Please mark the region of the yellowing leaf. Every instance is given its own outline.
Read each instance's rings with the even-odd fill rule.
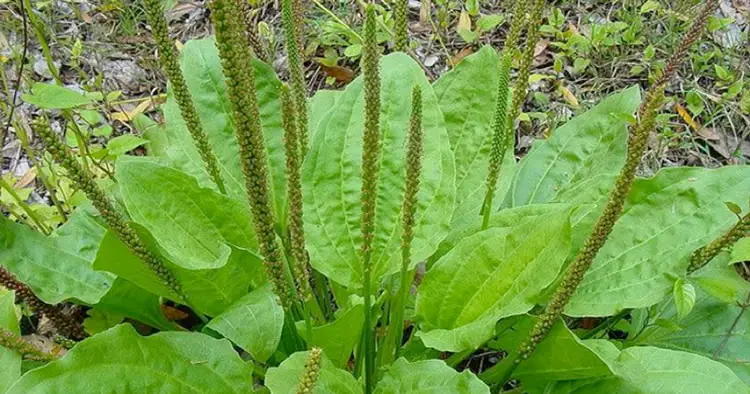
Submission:
[[[566,87],[561,85],[559,89],[566,103],[572,107],[576,108],[580,108],[580,104],[578,100],[572,92]]]
[[[697,131],[701,129],[700,125],[695,121],[687,110],[679,103],[675,103],[675,108],[678,113],[688,126],[694,130]]]

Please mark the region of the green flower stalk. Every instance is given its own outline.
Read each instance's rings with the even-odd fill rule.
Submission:
[[[34,361],[49,362],[56,360],[58,356],[44,351],[36,347],[11,331],[0,326],[0,346],[14,351],[20,355],[25,359]]]
[[[509,128],[508,135],[506,141],[507,144],[506,149],[514,139],[514,123],[520,114],[522,105],[525,99],[529,84],[528,82],[537,42],[538,42],[540,33],[539,26],[541,25],[542,15],[545,4],[545,0],[535,0],[530,14],[529,21],[526,25],[527,29],[526,40],[515,85],[510,114],[508,118]]]
[[[245,33],[248,45],[260,60],[266,63],[270,63],[269,55],[265,45],[261,39],[255,22],[253,16],[253,10],[248,0],[235,0],[237,1],[243,16],[243,21],[245,29]]]
[[[380,166],[381,147],[380,138],[380,87],[379,64],[379,50],[377,44],[375,11],[373,5],[368,5],[365,10],[364,41],[361,63],[363,72],[364,84],[365,114],[362,153],[361,222],[361,229],[362,241],[361,248],[365,310],[365,317],[363,350],[365,370],[365,390],[368,394],[372,391],[375,381],[375,342],[373,327],[371,298],[372,250],[374,241],[378,178]]]
[[[79,322],[65,315],[59,306],[50,305],[40,300],[27,285],[21,282],[11,273],[0,265],[0,285],[15,292],[16,297],[27,304],[32,310],[46,316],[61,333],[66,336],[78,340],[83,339],[88,336]]]
[[[394,50],[402,52],[406,52],[408,47],[408,0],[395,0],[393,12],[394,16],[394,25],[395,35]]]
[[[306,84],[304,78],[304,71],[302,61],[301,24],[303,20],[300,1],[296,0],[282,0],[282,19],[285,35],[285,43],[287,51],[291,80],[292,93],[294,101],[295,112],[297,115],[297,130],[299,137],[300,150],[303,160],[307,153],[309,143],[308,138],[308,119],[306,97]]]
[[[217,158],[200,121],[191,96],[181,71],[176,50],[169,36],[167,21],[163,15],[161,1],[157,0],[143,0],[149,22],[159,51],[159,59],[163,70],[172,87],[172,91],[180,109],[183,118],[209,174],[221,193],[226,194],[225,186],[222,180]]]
[[[305,366],[303,374],[297,387],[296,394],[311,394],[318,380],[322,358],[322,349],[318,347],[313,347],[310,351]]]
[[[521,30],[524,24],[527,5],[527,0],[516,0],[513,7],[512,14],[514,18],[503,48],[499,73],[496,101],[496,108],[494,114],[491,143],[491,148],[486,183],[487,189],[482,209],[483,219],[483,228],[487,228],[492,210],[492,204],[499,177],[500,168],[506,154],[509,139],[507,127],[508,111],[508,101],[510,78],[510,71],[512,62],[513,52],[519,38]]]
[[[529,357],[541,341],[545,338],[553,324],[560,318],[565,308],[599,251],[606,241],[621,213],[642,156],[646,148],[649,134],[655,127],[657,111],[661,108],[666,84],[678,67],[674,65],[671,69],[671,74],[665,74],[658,85],[654,85],[646,95],[644,102],[639,110],[640,120],[629,135],[628,142],[628,152],[626,162],[619,175],[603,212],[576,258],[568,267],[560,284],[555,291],[548,305],[531,331],[526,341],[520,346],[514,365]],[[683,39],[667,64],[679,65],[690,47],[699,37],[707,21],[707,15],[711,14],[716,5],[716,1],[707,1],[687,35]],[[506,381],[512,372],[511,368],[506,374]]]
[[[692,254],[688,272],[693,272],[699,269],[708,263],[722,251],[733,245],[742,238],[750,236],[750,212],[738,220],[740,221],[728,231],[716,239],[706,246],[697,250]]]
[[[282,123],[284,130],[284,140],[286,155],[287,184],[288,220],[289,237],[291,253],[293,260],[293,270],[297,288],[298,296],[302,302],[312,299],[311,282],[311,269],[305,245],[305,240],[302,199],[301,172],[301,165],[298,136],[295,119],[294,103],[289,90],[285,85],[281,87]]]
[[[405,189],[402,210],[402,225],[403,229],[401,243],[402,265],[398,293],[391,309],[390,323],[382,355],[385,361],[381,365],[389,364],[399,357],[404,326],[404,320],[405,306],[413,278],[413,273],[410,269],[411,259],[411,247],[414,236],[414,228],[416,211],[418,204],[417,195],[419,191],[423,151],[422,106],[421,87],[415,86],[412,91],[412,107],[406,151]]]
[[[265,268],[275,293],[279,296],[285,309],[289,310],[292,303],[294,289],[288,285],[282,254],[276,238],[274,212],[271,204],[268,180],[268,161],[260,118],[255,81],[255,71],[249,61],[252,53],[244,41],[240,13],[234,0],[215,0],[210,3],[211,13],[216,32],[217,44],[225,75],[231,103],[236,135],[238,141],[243,174],[245,178],[247,197],[251,211],[261,253],[264,257]]]
[[[117,209],[101,188],[97,186],[93,177],[82,168],[69,148],[53,133],[46,119],[38,118],[32,125],[33,130],[43,141],[49,154],[67,171],[69,177],[79,190],[83,191],[110,228],[117,236],[131,251],[137,257],[177,296],[183,300],[187,300],[180,285],[169,268],[165,266],[161,259],[149,249],[134,229],[129,226],[125,218]]]

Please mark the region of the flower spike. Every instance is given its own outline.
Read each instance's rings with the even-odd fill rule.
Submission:
[[[406,52],[409,44],[408,41],[408,0],[396,0],[393,11],[394,15],[394,21],[395,39],[394,50],[402,52]]]
[[[750,212],[741,217],[737,224],[724,234],[707,245],[695,251],[692,255],[688,272],[693,272],[699,269],[708,263],[722,251],[739,241],[741,238],[750,236]]]
[[[44,351],[38,348],[6,328],[0,327],[0,346],[14,351],[22,356],[26,359],[35,361],[48,362],[56,360],[58,356]]]

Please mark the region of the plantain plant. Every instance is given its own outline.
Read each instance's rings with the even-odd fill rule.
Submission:
[[[145,1],[170,82],[161,125],[141,117],[148,156],[121,155],[114,163],[114,183],[99,181],[53,131],[44,113],[32,127],[51,156],[89,199],[48,235],[0,217],[0,353],[0,392],[335,393],[643,392],[750,393],[750,286],[732,266],[748,259],[750,166],[736,165],[713,169],[680,167],[664,169],[649,177],[636,176],[649,136],[682,58],[700,36],[718,1],[708,0],[690,21],[694,25],[642,99],[639,85],[616,92],[559,127],[517,162],[514,154],[515,124],[521,112],[545,1],[514,0],[509,33],[501,51],[486,45],[431,83],[416,60],[406,54],[406,0],[396,0],[394,53],[378,46],[374,5],[364,5],[362,75],[340,91],[321,91],[307,98],[301,47],[304,1],[281,1],[291,78],[286,84],[250,45],[244,1],[212,0],[209,4],[216,37],[185,42],[178,55],[167,39],[159,2]],[[21,336],[16,299],[50,320],[65,338],[50,352]],[[64,302],[82,305],[85,320],[64,310]],[[519,41],[518,79],[510,78]]]

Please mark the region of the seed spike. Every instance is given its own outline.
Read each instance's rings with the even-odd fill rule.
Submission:
[[[83,339],[88,336],[79,322],[65,315],[60,306],[50,305],[40,300],[33,292],[30,287],[20,281],[11,273],[0,265],[0,285],[15,292],[17,298],[27,304],[34,311],[46,316],[62,334],[68,337],[76,339]]]
[[[721,252],[737,242],[742,238],[750,236],[750,212],[744,216],[728,231],[707,245],[695,251],[692,255],[688,272],[693,272],[704,266]]]
[[[268,181],[268,161],[260,118],[255,81],[255,70],[247,60],[251,58],[251,52],[244,40],[240,13],[234,0],[215,0],[210,3],[212,20],[215,27],[217,44],[229,93],[243,172],[245,178],[247,198],[251,211],[261,254],[264,258],[266,272],[272,284],[274,292],[278,295],[285,310],[289,311],[294,295],[293,287],[289,286],[280,248],[276,239],[274,211],[271,202]]]
[[[394,16],[394,23],[395,37],[394,50],[402,52],[406,52],[408,45],[408,0],[395,0],[394,8],[393,12]]]
[[[512,13],[514,17],[509,33],[505,41],[501,57],[496,99],[496,106],[493,119],[490,153],[486,183],[487,189],[482,209],[483,219],[482,228],[488,228],[492,205],[498,181],[500,169],[510,140],[508,126],[508,102],[511,64],[514,50],[522,28],[526,19],[525,15],[528,4],[527,0],[515,0]]]
[[[625,200],[635,177],[635,173],[647,146],[648,137],[655,127],[657,112],[663,103],[666,82],[674,73],[680,62],[694,42],[699,38],[705,26],[708,17],[717,5],[717,0],[708,0],[700,12],[689,32],[683,39],[668,62],[675,64],[666,75],[650,88],[639,110],[640,119],[629,135],[627,160],[618,177],[603,212],[576,258],[568,267],[551,300],[530,332],[529,336],[518,349],[518,354],[514,361],[516,365],[531,355],[539,343],[545,338],[555,321],[560,318],[565,308],[599,251],[606,241],[622,211]],[[506,373],[506,380],[512,372],[511,368]]]
[[[302,53],[301,32],[303,19],[300,0],[282,0],[282,19],[285,35],[285,43],[288,55],[291,80],[292,94],[294,101],[295,112],[297,115],[297,123],[296,127],[299,138],[300,151],[303,159],[306,156],[309,144],[308,135],[308,119],[306,99],[306,84],[304,78],[304,71],[302,61]]]
[[[161,2],[157,0],[144,0],[148,20],[159,51],[159,60],[163,71],[170,83],[172,92],[178,104],[182,116],[209,174],[221,193],[226,195],[226,191],[221,174],[217,158],[213,149],[203,128],[199,117],[195,108],[193,100],[183,76],[178,60],[178,55],[175,47],[169,36],[167,21],[163,14]]]
[[[299,149],[299,142],[295,119],[294,103],[288,88],[283,84],[280,92],[282,107],[282,123],[285,133],[284,138],[286,157],[287,183],[288,225],[291,253],[294,260],[293,269],[298,295],[303,302],[312,299],[311,285],[311,269],[305,245],[305,239],[302,200],[302,194]]]
[[[318,380],[322,358],[322,349],[318,347],[313,347],[309,352],[309,354],[305,364],[304,371],[296,390],[296,394],[312,394]]]
[[[179,300],[185,301],[186,299],[181,287],[171,271],[157,255],[152,252],[134,229],[129,226],[125,218],[97,184],[91,174],[84,170],[68,147],[52,131],[47,120],[43,118],[38,118],[33,122],[32,127],[35,133],[41,138],[50,154],[67,172],[69,177],[79,190],[83,191],[105,221],[108,226],[129,249],[137,257],[157,276],[166,287],[170,289]]]
[[[1,346],[14,351],[28,360],[44,362],[50,362],[56,360],[58,356],[44,351],[38,348],[6,328],[0,327],[0,346]]]

